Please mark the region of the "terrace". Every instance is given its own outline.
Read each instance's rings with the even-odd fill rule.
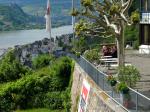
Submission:
[[[131,103],[129,107],[126,107],[125,103],[124,102],[125,99],[122,99],[122,98],[121,94],[117,92],[109,85],[107,81],[107,77],[108,75],[104,73],[100,70],[98,69],[92,64],[82,56],[79,57],[81,58],[78,58],[73,55],[70,56],[76,60],[76,61],[80,66],[87,74],[99,87],[100,88],[104,91],[103,92],[109,96],[111,100],[112,100],[118,104],[118,108],[119,107],[123,108],[125,112],[149,112],[150,108],[150,98],[147,97],[135,90],[131,88],[129,88],[129,93],[131,97],[130,99]]]

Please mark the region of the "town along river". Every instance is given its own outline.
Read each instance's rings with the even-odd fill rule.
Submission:
[[[42,29],[35,29],[33,30],[26,30],[10,31],[6,31],[0,32],[0,52],[2,52],[2,50],[7,48],[10,47],[14,47],[16,45],[21,45],[31,43],[37,40],[42,40],[44,38],[49,38],[49,36],[48,31],[47,33],[45,29],[40,30]],[[67,26],[64,26],[56,28],[53,28],[52,31],[52,37],[60,36],[61,35],[65,34],[69,34],[73,32],[72,27],[71,25]]]

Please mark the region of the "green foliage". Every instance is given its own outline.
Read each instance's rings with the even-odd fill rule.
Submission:
[[[128,86],[133,87],[137,84],[135,83],[140,80],[140,74],[138,70],[133,66],[127,66],[123,67],[118,69],[120,69],[120,73],[118,75],[118,79],[122,82],[126,83]]]
[[[140,0],[133,0],[132,4],[129,10],[129,14],[130,16],[132,12],[136,10],[140,10]]]
[[[44,108],[37,108],[39,109],[34,109],[22,110],[18,110],[14,112],[64,112],[64,110],[58,110],[60,109],[56,110],[52,110]]]
[[[63,57],[53,62],[53,66],[49,67],[46,67],[39,69],[30,75],[27,75],[23,77],[15,82],[8,83],[1,85],[0,92],[0,111],[3,112],[9,112],[16,109],[20,109],[37,108],[41,108],[58,109],[62,109],[62,110],[67,108],[67,110],[70,109],[70,98],[68,94],[70,94],[70,86],[71,88],[70,82],[70,78],[72,71],[73,64],[71,59],[66,57]]]
[[[31,70],[27,67],[22,65],[19,61],[15,56],[13,49],[12,51],[8,52],[2,59],[0,63],[0,83],[5,82],[13,81],[22,77],[27,74],[31,73]]]
[[[81,54],[80,52],[76,52],[77,59],[78,58],[79,58]]]
[[[65,90],[61,96],[63,100],[64,99],[63,103],[62,103],[64,107],[65,112],[69,112],[71,107],[71,101],[70,103],[71,95],[69,91],[71,91],[71,86],[67,88],[66,91]]]
[[[55,109],[63,109],[64,108],[63,105],[63,100],[61,96],[62,93],[58,92],[50,92],[46,94],[46,99],[45,97],[44,104],[45,106],[44,107],[54,110]]]
[[[139,28],[137,26],[131,25],[133,26],[126,26],[125,31],[125,42],[126,44],[130,44],[131,41],[134,49],[138,49],[139,43]]]
[[[78,13],[77,9],[73,8],[71,12],[71,15],[74,16],[78,16],[79,12]]]
[[[88,25],[86,21],[81,19],[78,23],[75,24],[75,32],[77,36],[81,36],[84,30],[85,31],[86,31],[88,27]]]
[[[135,24],[139,23],[140,19],[140,15],[138,11],[135,11],[131,13],[131,19],[134,24]]]
[[[85,37],[80,37],[79,39],[75,41],[75,46],[74,47],[76,52],[81,52],[82,53],[88,48],[87,41]]]
[[[129,89],[125,83],[121,82],[122,83],[118,83],[117,86],[117,90],[122,93],[124,94],[128,94],[129,93]]]
[[[136,40],[133,44],[133,48],[135,49],[139,49],[139,40]]]
[[[110,74],[107,78],[108,83],[113,87],[114,86],[118,83],[117,82],[116,78],[115,78],[111,75]]]
[[[84,55],[86,59],[90,61],[90,62],[97,61],[98,61],[100,57],[99,52],[98,50],[94,49],[86,51]]]
[[[118,3],[114,4],[110,7],[109,13],[112,15],[116,13],[119,13],[121,8],[120,5],[121,4],[116,4]]]
[[[90,7],[92,5],[92,1],[94,0],[81,0],[81,4],[86,7]]]
[[[12,30],[25,29],[25,28],[28,29],[32,27],[33,28],[42,27],[42,25],[38,24],[40,25],[33,25],[35,24],[37,19],[41,21],[41,18],[35,17],[36,16],[31,16],[25,13],[19,6],[15,4],[10,4],[12,5],[7,6],[9,5],[0,5],[0,16],[1,14],[0,21],[1,25],[0,26],[1,26],[0,30],[4,31],[8,30]]]
[[[40,68],[44,67],[48,65],[50,65],[50,63],[54,58],[54,56],[47,54],[44,54],[40,55],[38,57],[34,58],[32,62],[33,64],[33,68],[37,69]]]

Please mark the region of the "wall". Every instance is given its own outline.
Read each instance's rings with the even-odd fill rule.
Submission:
[[[98,87],[91,79],[83,70],[78,64],[75,64],[75,66],[73,76],[72,94],[72,105],[71,112],[77,112],[79,99],[81,90],[82,82],[84,78],[87,80],[91,87],[91,89],[89,95],[87,106],[87,112],[125,112],[125,110],[119,106],[106,94],[101,90],[102,89]]]

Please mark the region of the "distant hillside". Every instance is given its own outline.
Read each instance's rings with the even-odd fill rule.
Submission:
[[[44,17],[43,19],[39,17],[40,18],[34,17],[36,16],[31,16],[25,13],[19,6],[15,4],[10,4],[12,5],[7,6],[9,5],[0,5],[0,31],[6,30],[10,30],[25,29],[33,27],[33,28],[38,26],[37,25],[36,23],[38,19],[42,25],[43,22],[44,24]]]
[[[52,16],[52,26],[54,26],[67,25],[72,23],[71,20],[72,22],[71,16],[69,14],[72,7],[72,0],[50,0],[51,4]],[[24,11],[24,12],[28,14],[37,16],[37,15],[41,17],[44,17],[46,10],[46,6],[47,0],[0,0],[0,4],[9,4],[14,2],[20,6],[21,6],[21,7]],[[77,6],[79,6],[80,0],[75,0],[76,7]]]
[[[25,13],[34,16],[31,18],[34,18],[32,22],[36,22],[36,24],[39,23],[37,24],[41,23],[41,20],[44,21],[44,17],[46,10],[46,6],[47,0],[0,0],[0,4],[7,4],[7,5],[11,3],[15,3],[19,5],[23,10]],[[55,27],[63,25],[70,25],[72,20],[70,15],[69,14],[71,10],[72,6],[72,0],[50,0],[51,4],[51,8],[52,12],[51,14],[52,20],[52,26]],[[139,0],[134,0],[132,7],[131,7],[129,12],[132,13],[130,12],[136,9],[139,8]],[[76,8],[80,7],[80,0],[75,0],[75,6]],[[37,19],[37,18],[35,20],[35,17],[42,18],[41,19]],[[0,25],[4,24],[1,21],[0,20]],[[42,22],[44,26],[45,22]],[[26,17],[25,19],[27,19]]]

